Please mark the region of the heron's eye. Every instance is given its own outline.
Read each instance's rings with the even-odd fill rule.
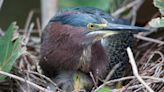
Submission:
[[[93,30],[97,28],[105,28],[107,25],[107,23],[102,24],[90,23],[86,26],[90,29]]]
[[[90,23],[86,26],[90,29],[95,29],[96,27],[96,25],[92,23]]]

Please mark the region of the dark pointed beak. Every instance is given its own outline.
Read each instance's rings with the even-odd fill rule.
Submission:
[[[131,32],[136,33],[141,32],[145,32],[149,31],[149,30],[142,27],[133,26],[129,25],[116,24],[112,23],[107,23],[109,24],[97,24],[98,27],[99,25],[99,29],[94,30],[86,32],[89,33],[86,35],[98,35],[102,37],[100,38],[103,38],[109,36],[110,36],[124,32],[130,31]]]
[[[129,25],[117,24],[112,23],[108,23],[106,24],[98,24],[96,25],[100,27],[99,28],[95,30],[89,31],[86,32],[87,35],[96,35],[100,37],[98,38],[103,38],[109,36],[110,36],[124,32],[125,32],[129,31],[134,33],[143,32],[148,32],[149,30],[142,27],[133,26]]]
[[[106,37],[112,36],[116,34],[121,34],[119,33],[127,32],[129,31],[134,33],[141,32],[146,32],[150,30],[140,27],[127,25],[117,24],[110,23],[106,24],[98,24],[96,25],[100,27],[99,28],[95,30],[86,31],[84,32],[85,36],[91,39],[89,42],[89,40],[85,41],[89,43],[90,42],[94,42],[98,40],[100,40]]]
[[[102,28],[105,30],[118,31],[125,31],[138,32],[145,32],[149,31],[149,30],[142,27],[133,26],[129,25],[124,25],[120,24],[108,23],[106,27]]]

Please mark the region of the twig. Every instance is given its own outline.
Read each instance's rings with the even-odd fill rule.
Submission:
[[[136,22],[137,14],[137,7],[133,7],[132,12],[132,16],[131,25],[133,25],[134,26]]]
[[[0,28],[0,36],[3,36],[4,34],[4,33]]]
[[[123,7],[122,7],[115,12],[111,14],[113,15],[111,16],[118,16],[119,15],[130,8],[134,6],[140,2],[140,0],[136,0],[134,1]]]
[[[149,57],[146,63],[143,65],[142,66],[140,69],[145,70],[148,66],[148,65],[153,57],[154,57],[155,53],[152,53]]]
[[[21,90],[23,92],[27,92],[22,85],[23,84],[19,84],[21,83],[17,80],[15,80],[18,86],[19,86],[19,90]]]
[[[135,25],[136,22],[137,12],[140,7],[144,2],[146,0],[138,0],[138,2],[136,5],[134,5],[131,11],[132,11],[132,18],[131,25]],[[136,1],[137,1],[137,0],[136,0]]]
[[[86,92],[86,90],[74,90],[71,92]]]
[[[37,75],[47,80],[53,84],[53,85],[57,87],[56,83],[55,83],[49,78],[44,75],[41,74],[37,72],[24,70],[25,71],[30,73],[33,74]]]
[[[58,9],[58,1],[60,0],[40,0],[41,4],[41,12],[42,18],[41,16],[42,26],[41,24],[42,29],[45,27],[50,19],[51,18],[55,15]]]
[[[53,92],[51,91],[46,89],[30,81],[24,79],[20,77],[6,72],[0,71],[0,74],[10,77],[14,79],[16,79],[23,82],[27,83],[32,86],[44,92]]]
[[[143,84],[139,84],[137,85],[129,86],[127,89],[127,90],[131,89],[142,88],[143,86]],[[152,83],[147,83],[149,85]]]
[[[21,56],[24,58],[22,58],[27,64],[27,69],[29,72],[30,68],[30,65],[28,61],[26,56],[24,55]],[[25,79],[28,80],[30,80],[29,73],[25,73],[26,75]],[[27,92],[30,92],[30,85],[27,83],[26,82],[27,86],[27,90],[26,88]]]
[[[24,36],[24,41],[25,45],[28,43],[30,35],[34,27],[34,23],[31,23],[27,34]]]
[[[37,30],[39,34],[40,38],[41,36],[41,24],[39,18],[37,18],[36,21],[37,26]]]
[[[128,55],[130,60],[129,61],[132,67],[133,73],[135,77],[136,75],[136,77],[140,83],[142,83],[146,88],[149,92],[154,92],[145,82],[138,73],[138,71],[134,58],[133,54],[129,46],[127,49]]]
[[[116,69],[120,67],[121,63],[119,63],[115,65],[109,73],[105,79],[104,82],[106,82],[111,78],[113,74],[116,70]]]
[[[0,10],[3,4],[3,1],[5,0],[0,0]]]
[[[23,70],[29,73],[37,75],[45,79],[50,82],[53,86],[57,88],[57,90],[62,91],[60,92],[64,91],[58,87],[56,83],[55,83],[49,78],[44,75],[37,72],[25,70]]]
[[[164,45],[164,41],[162,41],[154,39],[147,37],[139,35],[135,35],[133,36],[139,39],[142,39],[143,40],[152,42],[157,43],[161,45]]]
[[[155,51],[154,53],[160,55],[160,56],[162,60],[160,61],[164,62],[164,57],[163,53],[159,51]]]
[[[24,26],[25,33],[25,35],[27,31],[30,24],[30,22],[32,19],[34,12],[34,10],[31,10],[28,15],[28,17],[26,21],[25,28]]]
[[[132,79],[135,79],[137,77],[133,76],[126,76],[128,77],[123,77],[118,79],[114,79],[106,82],[101,85],[96,89],[95,88],[95,92],[97,91],[104,86],[108,84],[116,82],[121,81]],[[149,79],[154,80],[160,82],[164,82],[164,79],[162,78],[158,78],[150,76],[140,76],[145,79]]]
[[[95,87],[97,88],[97,83],[95,82],[97,82],[94,77],[92,73],[93,72],[89,72],[89,73],[91,77]]]

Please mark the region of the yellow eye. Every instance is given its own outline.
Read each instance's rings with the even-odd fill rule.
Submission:
[[[90,23],[86,26],[90,29],[95,29],[96,27],[96,25],[92,23]]]

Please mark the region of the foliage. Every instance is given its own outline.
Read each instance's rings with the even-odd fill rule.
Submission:
[[[104,86],[97,91],[98,92],[113,92],[111,90],[108,86]]]
[[[124,0],[95,0],[97,1],[93,0],[89,0],[91,1],[85,0],[60,0],[59,2],[59,6],[63,8],[70,7],[85,6],[90,6],[102,9],[106,11],[108,11],[108,10],[112,12],[116,10],[117,8],[118,10],[118,8]]]
[[[123,0],[109,0],[109,4],[110,8],[109,8],[111,13],[115,11],[122,6],[119,6],[125,1]]]
[[[20,58],[20,56],[23,52],[23,48],[22,50],[21,45],[22,40],[21,39],[18,35],[17,31],[18,27],[17,28],[16,23],[12,23],[7,30],[4,36],[0,38],[0,71],[10,72],[14,63],[19,56]],[[4,80],[5,78],[5,76],[0,75],[0,80]]]
[[[164,17],[160,17],[162,18],[158,18],[152,19],[149,23],[149,25],[153,27],[158,27],[156,28],[160,27],[164,27]],[[164,0],[154,0],[154,6],[160,9],[159,10],[163,16],[164,14]]]
[[[154,0],[154,6],[160,9],[159,10],[163,16],[164,14],[164,0]]]
[[[70,7],[83,6],[90,6],[99,8],[104,10],[108,10],[109,8],[109,1],[111,0],[95,0],[97,1],[93,0],[89,0],[91,1],[85,0],[60,0],[59,2],[59,6],[65,8],[66,7]]]
[[[164,17],[160,18],[158,18],[152,19],[149,23],[149,25],[153,27],[158,27],[156,28],[160,27],[164,27]]]

